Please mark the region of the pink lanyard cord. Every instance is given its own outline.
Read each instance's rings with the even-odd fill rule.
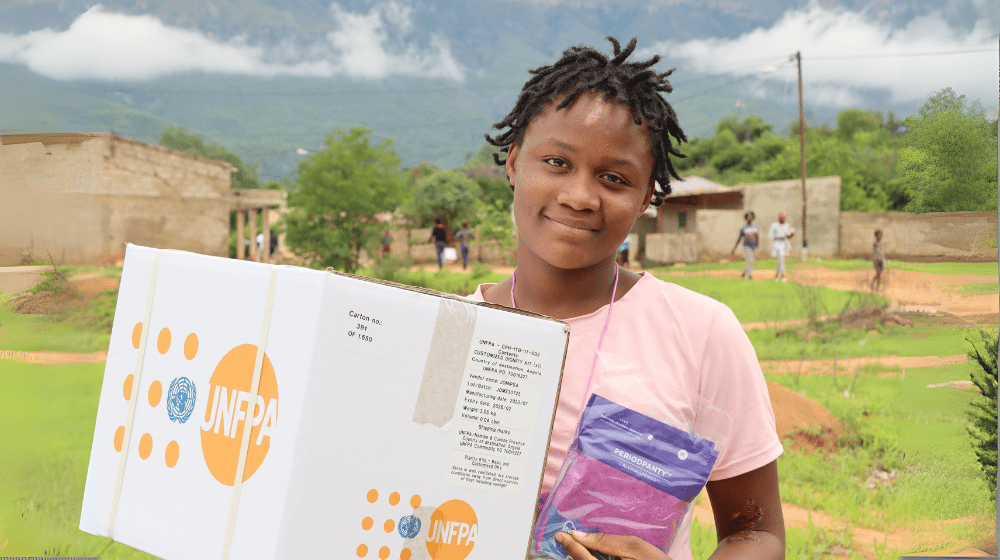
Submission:
[[[616,264],[616,271],[611,300],[605,324],[601,332],[598,345],[595,354],[587,384],[579,410],[579,416],[582,416],[583,411],[587,401],[592,383],[597,362],[604,338],[610,323],[619,277],[620,267]],[[516,267],[512,275],[512,282],[510,295],[512,308],[516,309],[516,305],[514,295],[514,288],[516,284]]]

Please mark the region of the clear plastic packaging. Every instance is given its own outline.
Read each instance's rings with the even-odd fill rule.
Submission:
[[[692,398],[696,404],[693,418],[681,420],[650,399],[648,391],[642,391],[641,377],[616,378],[618,385],[627,384],[631,390],[623,392],[608,384],[597,388],[585,407],[573,442],[554,485],[540,509],[533,534],[533,552],[543,557],[565,560],[570,556],[554,539],[556,532],[576,530],[637,537],[667,552],[691,503],[705,485],[721,450],[730,422],[729,417],[700,397]],[[619,401],[630,400],[630,408],[599,394],[603,393]]]

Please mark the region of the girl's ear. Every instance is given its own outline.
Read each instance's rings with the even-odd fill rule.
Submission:
[[[640,209],[636,217],[636,219],[645,212],[648,208],[653,194],[655,190],[656,183],[654,179],[650,178],[649,186],[647,189],[643,202],[640,206]]]
[[[511,187],[513,188],[516,181],[516,162],[519,152],[519,147],[517,143],[514,143],[509,146],[508,153],[505,164],[505,168]]]

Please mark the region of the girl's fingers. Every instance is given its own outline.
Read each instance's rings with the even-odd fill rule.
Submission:
[[[596,551],[625,560],[670,560],[669,556],[649,543],[634,537],[596,533],[586,533],[579,531],[575,531],[571,534],[557,534],[557,538],[564,537],[559,542],[569,551],[574,560],[590,560],[595,557],[588,551]],[[574,545],[580,548],[570,548]],[[579,554],[574,550],[580,550]]]
[[[589,552],[586,547],[573,538],[574,537],[567,533],[556,533],[555,538],[557,542],[563,546],[574,560],[596,560]]]

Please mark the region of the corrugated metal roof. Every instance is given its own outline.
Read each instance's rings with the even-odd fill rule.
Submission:
[[[713,194],[718,193],[740,191],[742,187],[731,187],[714,182],[703,177],[691,175],[681,180],[673,180],[670,184],[672,191],[666,198],[685,196],[689,196],[703,194]]]

